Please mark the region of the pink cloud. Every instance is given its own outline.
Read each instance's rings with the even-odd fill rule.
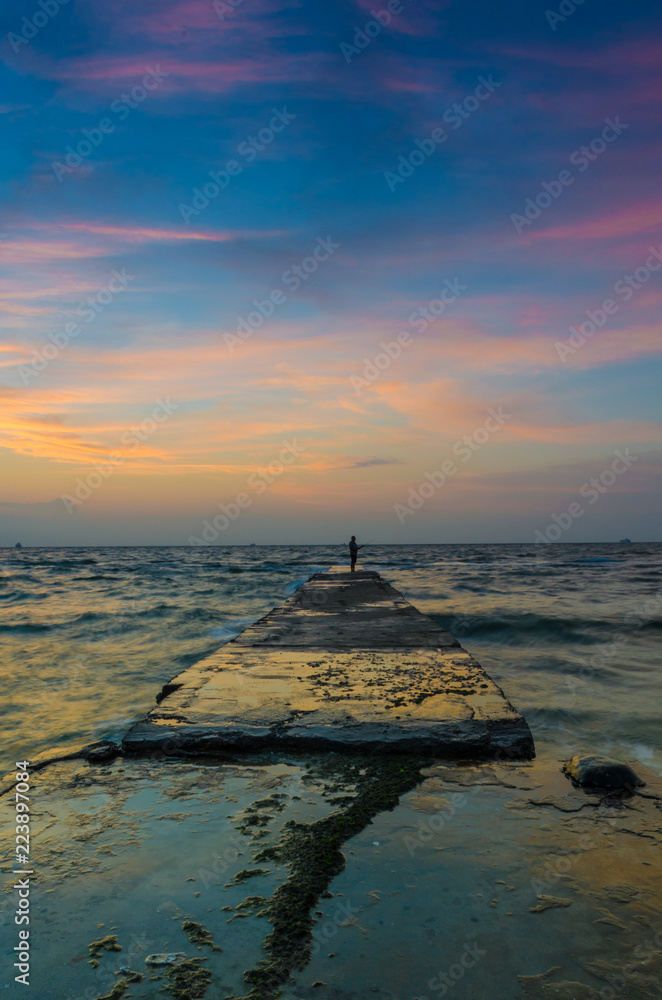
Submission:
[[[109,32],[123,39],[128,34],[162,43],[193,46],[200,42],[207,46],[217,43],[236,44],[239,36],[244,43],[246,34],[253,39],[287,37],[306,33],[307,28],[282,15],[297,8],[297,2],[277,4],[270,0],[248,0],[237,4],[228,12],[224,12],[222,2],[218,3],[218,12],[211,0],[179,0],[167,5],[145,2],[138,8],[128,0],[117,0],[111,11],[92,3],[87,4],[94,20],[104,20]]]
[[[522,238],[526,243],[548,240],[603,240],[635,235],[658,234],[662,225],[662,201],[653,203],[647,202],[632,206],[619,212],[603,215],[573,223],[540,230],[533,229],[529,232],[523,233]]]
[[[508,425],[508,433],[517,438],[542,443],[561,445],[610,445],[620,442],[643,442],[660,443],[660,426],[652,422],[622,419],[611,421],[545,425],[519,422]]]
[[[634,70],[649,69],[659,72],[662,61],[662,42],[657,39],[647,41],[637,40],[603,46],[574,48],[568,45],[553,44],[540,46],[528,46],[524,48],[509,45],[495,44],[491,49],[503,56],[507,56],[538,64],[551,64],[561,67],[583,69],[593,69],[603,74],[607,65],[613,73],[629,78]]]
[[[0,345],[0,368],[13,368],[18,365],[27,363],[29,356],[24,345],[6,343]]]
[[[357,399],[347,377],[356,367],[357,347],[349,331],[341,342],[329,335],[300,340],[284,324],[229,355],[216,330],[199,331],[200,338],[177,342],[151,339],[130,349],[103,344],[99,350],[82,342],[70,346],[65,365],[54,365],[25,389],[5,393],[7,413],[1,444],[10,451],[74,468],[101,460],[117,449],[122,433],[147,413],[157,397],[170,397],[180,406],[172,420],[122,472],[152,476],[184,472],[244,476],[273,458],[275,448],[288,435],[304,441],[306,453],[291,476],[291,489],[311,475],[336,484],[338,475],[347,483],[360,476],[342,471],[366,457],[374,463],[369,481],[398,486],[406,477],[392,465],[427,468],[432,458],[444,457],[453,442],[484,424],[489,407],[501,404],[510,417],[480,462],[503,471],[513,453],[499,449],[516,447],[519,467],[534,468],[540,460],[539,449],[572,449],[574,454],[589,454],[596,445],[659,441],[659,426],[636,420],[585,421],[564,419],[554,399],[533,391],[505,393],[488,398],[458,373],[435,374],[444,360],[444,344],[420,342],[416,350],[375,381],[371,391]],[[485,355],[478,376],[493,372],[493,358]],[[230,487],[225,479],[213,482],[216,492]],[[248,392],[252,401],[249,414],[243,406]],[[407,367],[407,358],[415,359],[413,374]],[[474,346],[477,367],[483,353]]]
[[[75,241],[21,239],[17,240],[7,240],[0,243],[0,261],[10,264],[40,263],[51,260],[69,260],[97,256],[103,256],[107,251],[100,247],[83,247]]]
[[[134,55],[98,55],[40,65],[40,75],[69,84],[80,90],[80,84],[113,95],[120,88],[139,84],[151,65],[169,74],[149,96],[150,101],[170,96],[173,92],[193,92],[216,94],[229,92],[241,84],[257,83],[304,82],[319,78],[319,66],[327,57],[322,54],[308,52],[298,56],[267,53],[250,58],[231,57],[211,59],[195,58],[185,59],[180,56],[160,55],[156,58],[152,54]]]
[[[419,0],[414,4],[409,4],[404,0],[399,13],[393,15],[389,24],[383,27],[385,31],[416,37],[430,37],[434,32],[438,32],[439,15],[442,10],[450,6],[450,0],[439,0],[426,9],[425,0]],[[371,15],[376,11],[382,11],[386,4],[372,0],[356,0],[362,20],[358,20],[357,26],[362,27],[366,20],[372,19]]]
[[[115,226],[99,224],[77,223],[68,223],[59,225],[63,230],[104,235],[118,238],[125,242],[143,242],[155,240],[175,241],[180,240],[204,240],[218,242],[232,241],[237,235],[229,231],[217,233],[209,233],[185,230],[169,230],[152,228]]]
[[[154,242],[200,241],[223,243],[247,239],[256,239],[280,235],[282,230],[240,230],[200,231],[185,229],[175,230],[150,227],[109,225],[101,223],[32,223],[23,227],[29,231],[47,232],[53,239],[34,239],[27,236],[12,240],[0,241],[0,261],[10,264],[39,263],[54,260],[69,260],[93,257],[114,256],[118,251],[118,246]],[[79,239],[60,239],[60,234],[80,234]],[[87,234],[93,239],[83,239]],[[101,240],[95,237],[108,237]]]

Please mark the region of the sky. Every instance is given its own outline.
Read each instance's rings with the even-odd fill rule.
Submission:
[[[113,0],[4,0],[2,15],[0,277],[0,348],[0,545],[330,543],[356,535],[366,543],[660,541],[660,307],[662,303],[662,196],[659,183],[662,112],[662,11],[652,2],[547,1],[339,0],[323,4],[276,0]]]

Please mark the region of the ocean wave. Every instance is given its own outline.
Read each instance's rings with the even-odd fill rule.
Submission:
[[[31,601],[39,602],[48,599],[48,594],[44,592],[39,593],[29,592],[17,589],[4,592],[0,591],[0,601],[7,603],[15,602],[20,600],[28,602]]]
[[[622,562],[625,560],[621,557],[587,557],[583,558],[577,558],[564,561],[566,565],[572,565],[590,563],[605,563]]]
[[[378,571],[415,606],[456,635],[503,687],[508,698],[528,718],[540,750],[603,745],[606,730],[621,741],[654,745],[659,739],[659,639],[662,628],[662,608],[655,601],[661,591],[662,546],[566,545],[543,547],[531,545],[436,545],[370,546],[361,553],[367,568]],[[345,546],[257,546],[55,549],[6,550],[0,573],[0,637],[10,678],[19,670],[21,681],[10,696],[26,706],[43,695],[43,677],[72,668],[74,681],[85,694],[58,717],[57,706],[39,716],[40,738],[56,746],[76,712],[75,733],[93,731],[100,697],[108,724],[132,716],[143,695],[151,705],[153,694],[177,673],[220,648],[314,574],[336,563],[348,566]],[[0,720],[0,732],[10,747],[13,718]],[[629,611],[643,615],[647,606],[655,616],[649,619],[628,618]]]
[[[71,580],[80,582],[85,581],[96,581],[104,579],[113,579],[115,578],[105,573],[99,573],[97,574],[92,574],[84,576],[83,575],[79,576],[72,577]]]
[[[19,622],[10,624],[0,624],[0,633],[4,633],[8,634],[15,633],[17,634],[44,633],[52,630],[52,626],[45,623],[29,622]]]
[[[224,644],[235,638],[250,625],[254,624],[256,621],[260,620],[259,617],[253,617],[237,619],[222,626],[217,626],[210,629],[210,633],[216,638],[221,639]]]
[[[77,567],[85,565],[97,565],[97,560],[93,558],[70,559],[66,559],[50,560],[45,560],[39,563],[34,563],[31,565],[38,565],[43,568],[59,570],[64,568]]]
[[[205,623],[218,620],[219,614],[217,609],[209,607],[203,608],[186,608],[180,610],[179,618],[183,622],[196,621],[205,622]]]
[[[311,565],[306,576],[296,578],[286,585],[283,596],[288,597],[292,596],[297,589],[305,583],[308,582],[315,573],[323,572],[326,567]]]
[[[494,640],[502,642],[507,637],[511,645],[527,644],[532,636],[540,642],[553,640],[558,643],[578,643],[582,645],[592,645],[605,642],[604,621],[600,620],[588,621],[584,618],[571,618],[551,617],[525,613],[518,615],[501,616],[497,613],[490,617],[464,616],[460,613],[453,615],[430,614],[430,616],[458,638],[465,638],[469,641]],[[464,627],[458,628],[458,622]]]

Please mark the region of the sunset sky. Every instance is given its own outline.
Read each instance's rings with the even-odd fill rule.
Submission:
[[[660,540],[660,462],[662,254],[662,36],[659,4],[587,0],[564,18],[552,16],[573,3],[417,0],[305,2],[273,0],[112,0],[5,0],[2,15],[2,155],[0,401],[0,545],[157,544],[343,541],[352,533],[372,542],[529,541],[559,522],[559,541]],[[571,504],[582,509],[563,528]]]

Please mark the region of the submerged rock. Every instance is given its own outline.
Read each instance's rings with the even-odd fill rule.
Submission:
[[[534,907],[529,908],[529,912],[542,912],[551,908],[563,908],[571,906],[573,902],[571,899],[560,897],[555,897],[550,895],[540,894],[537,897],[539,903]]]
[[[116,744],[109,740],[101,740],[86,747],[81,751],[81,755],[91,762],[104,762],[114,760],[117,756],[121,754],[121,748]]]
[[[563,765],[562,770],[576,785],[612,789],[621,789],[633,792],[637,787],[645,784],[628,764],[600,755],[575,755]]]

